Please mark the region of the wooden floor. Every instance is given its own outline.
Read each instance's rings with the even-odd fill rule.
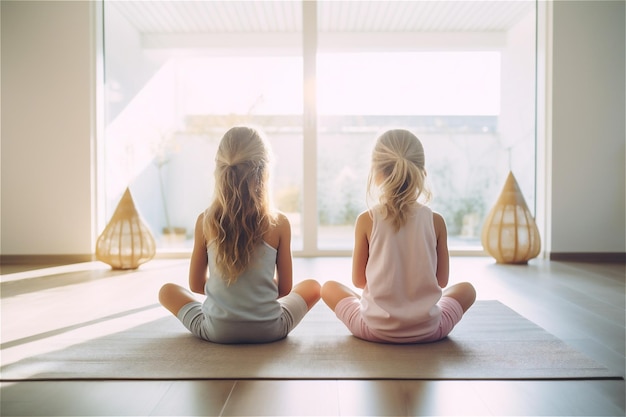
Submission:
[[[0,389],[1,416],[35,416],[106,415],[111,416],[156,415],[473,415],[481,416],[499,415],[625,416],[625,385],[623,379],[603,380],[445,381],[360,380],[356,381],[258,380],[124,381],[46,381],[2,382]],[[451,283],[467,279],[477,287],[479,299],[497,299],[575,348],[623,376],[625,371],[625,266],[621,264],[587,264],[532,260],[528,266],[497,265],[488,257],[454,257],[451,263]],[[152,260],[127,277],[123,286],[108,278],[120,274],[97,262],[48,268],[24,265],[2,267],[2,349],[12,344],[4,336],[24,337],[43,334],[71,324],[73,320],[91,320],[99,314],[110,314],[112,308],[129,309],[156,301],[156,292],[163,281],[185,283],[187,260]],[[349,282],[350,260],[346,258],[296,258],[294,262],[296,280],[313,277],[321,282],[331,279]],[[157,278],[147,283],[141,279],[142,271],[158,272]],[[19,305],[26,306],[18,318],[14,312]],[[120,300],[133,299],[131,304]]]

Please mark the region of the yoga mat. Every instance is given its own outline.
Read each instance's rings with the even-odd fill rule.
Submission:
[[[421,379],[434,380],[467,379],[544,379],[611,378],[617,375],[518,314],[498,301],[478,301],[446,339],[431,344],[397,345],[371,343],[354,338],[321,301],[286,339],[274,343],[254,345],[221,345],[200,340],[192,336],[177,320],[158,305],[152,305],[35,337],[4,343],[0,374],[2,380],[98,379]]]

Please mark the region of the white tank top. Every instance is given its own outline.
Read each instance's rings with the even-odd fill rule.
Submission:
[[[437,282],[436,273],[437,266],[436,237],[431,208],[418,204],[411,210],[404,225],[397,232],[391,221],[382,219],[379,206],[372,208],[373,224],[369,245],[369,257],[366,268],[366,277],[367,283],[362,295],[361,307],[364,321],[377,336],[383,339],[413,338],[430,334],[438,328],[441,313],[437,303],[441,297],[442,291]]]

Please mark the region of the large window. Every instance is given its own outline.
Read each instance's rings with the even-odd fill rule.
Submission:
[[[108,219],[125,187],[130,186],[137,206],[156,237],[160,251],[190,251],[194,219],[209,204],[213,189],[213,159],[220,136],[235,123],[259,126],[269,137],[274,153],[273,194],[275,206],[289,215],[293,229],[293,251],[307,255],[350,253],[356,214],[367,208],[365,191],[371,149],[377,135],[389,127],[406,127],[415,132],[425,145],[428,171],[434,194],[432,206],[447,218],[451,250],[479,250],[482,221],[495,200],[509,170],[513,170],[530,207],[535,205],[535,6],[533,2],[315,2],[273,1],[245,2],[105,2],[106,126],[102,156],[105,212]],[[315,115],[314,129],[307,129],[307,115]],[[312,92],[306,76],[312,77],[315,88]]]
[[[159,249],[163,251],[190,250],[196,216],[209,205],[213,190],[214,158],[220,138],[232,125],[245,124],[257,126],[266,134],[272,146],[274,163],[273,180],[274,204],[288,214],[294,227],[294,251],[302,248],[301,223],[302,165],[297,159],[302,155],[302,63],[300,35],[288,32],[277,38],[269,26],[267,32],[259,27],[235,33],[214,34],[216,46],[191,47],[198,39],[191,35],[175,41],[175,45],[161,45],[163,35],[143,32],[154,25],[166,31],[192,30],[193,22],[178,19],[170,13],[178,8],[182,14],[203,11],[219,16],[224,25],[221,30],[230,32],[228,16],[232,14],[253,17],[259,5],[215,2],[182,3],[172,2],[105,2],[105,44],[108,106],[105,142],[106,166],[105,176],[107,205],[109,214],[126,186],[130,186],[137,206],[157,239]],[[296,19],[288,25],[296,28],[300,23],[299,4],[285,4],[283,8],[269,9],[268,13],[291,11],[284,19]],[[178,23],[183,25],[173,29],[169,27]]]
[[[446,215],[453,245],[477,245],[479,219],[485,215],[485,200],[490,198],[489,178],[497,178],[499,173],[494,163],[498,159],[497,122],[500,109],[500,53],[496,51],[422,51],[414,52],[333,53],[320,55],[318,62],[320,128],[318,146],[318,181],[319,229],[318,246],[323,249],[343,249],[351,244],[351,228],[358,213],[366,208],[365,196],[370,154],[376,136],[388,128],[405,127],[416,133],[424,144],[431,186],[436,196],[432,206]]]

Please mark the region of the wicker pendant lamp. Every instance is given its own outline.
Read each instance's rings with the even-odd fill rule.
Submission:
[[[154,238],[148,227],[143,222],[136,208],[129,189],[127,187],[110,221],[96,241],[96,259],[108,264],[114,269],[136,269],[142,264],[152,259],[156,252],[156,246]]]
[[[509,172],[506,182],[496,203],[487,216],[482,229],[482,243],[486,252],[496,259],[497,263],[524,264],[539,254],[541,246],[539,232],[536,224],[520,190],[519,186],[512,172]]]

